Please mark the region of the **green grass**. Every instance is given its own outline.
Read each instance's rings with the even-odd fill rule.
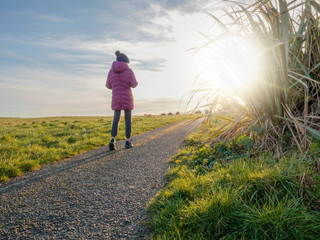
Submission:
[[[213,146],[202,145],[194,146],[188,146],[171,159],[173,166],[167,174],[168,184],[149,205],[148,209],[150,226],[154,233],[153,239],[282,239],[318,239],[320,232],[320,180],[319,169],[320,144],[315,142],[307,157],[294,152],[278,158],[267,152],[255,152],[253,143],[249,138],[242,136],[229,143],[220,143]],[[195,143],[189,139],[188,143]]]
[[[28,171],[39,168],[40,166],[73,156],[92,149],[105,145],[109,142],[112,123],[112,117],[52,117],[50,118],[0,118],[0,182],[22,174]],[[133,136],[162,126],[196,116],[194,115],[177,115],[173,116],[157,116],[133,117],[133,123],[132,128],[133,132]],[[124,120],[121,118],[119,136],[116,138],[121,139],[125,137],[124,129]]]

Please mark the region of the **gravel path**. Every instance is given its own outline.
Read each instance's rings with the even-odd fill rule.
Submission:
[[[117,142],[118,150],[110,152],[107,146],[96,149],[66,160],[46,166],[37,171],[30,172],[25,175],[0,184],[0,239],[147,239],[149,232],[142,224],[146,217],[146,205],[155,195],[164,184],[164,174],[168,169],[167,160],[178,151],[182,144],[184,137],[199,124],[201,120],[193,121],[189,120],[184,122],[176,123],[134,137],[134,148],[125,150],[123,141]]]

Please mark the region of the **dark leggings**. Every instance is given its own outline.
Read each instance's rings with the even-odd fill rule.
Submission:
[[[121,115],[121,111],[119,110],[115,110],[114,113],[112,129],[111,133],[111,137],[116,137],[118,133],[120,117]],[[126,138],[129,139],[131,138],[131,110],[124,110],[125,114],[125,120],[126,134]]]

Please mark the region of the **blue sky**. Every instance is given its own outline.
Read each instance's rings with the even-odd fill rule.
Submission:
[[[202,44],[203,38],[197,31],[205,32],[213,23],[203,12],[209,9],[206,0],[159,0],[113,0],[1,0],[0,6],[0,117],[30,117],[84,115],[111,115],[111,91],[104,87],[106,76],[115,57],[114,53],[117,49],[127,54],[131,61],[130,66],[135,73],[140,86],[133,90],[135,98],[135,107],[134,114],[157,114],[186,110],[183,102],[191,88],[194,77],[192,54],[185,50]]]

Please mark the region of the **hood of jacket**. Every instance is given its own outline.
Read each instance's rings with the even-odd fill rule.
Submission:
[[[119,61],[114,61],[112,65],[112,68],[111,69],[113,72],[118,74],[123,72],[129,69],[129,67],[127,63]]]

